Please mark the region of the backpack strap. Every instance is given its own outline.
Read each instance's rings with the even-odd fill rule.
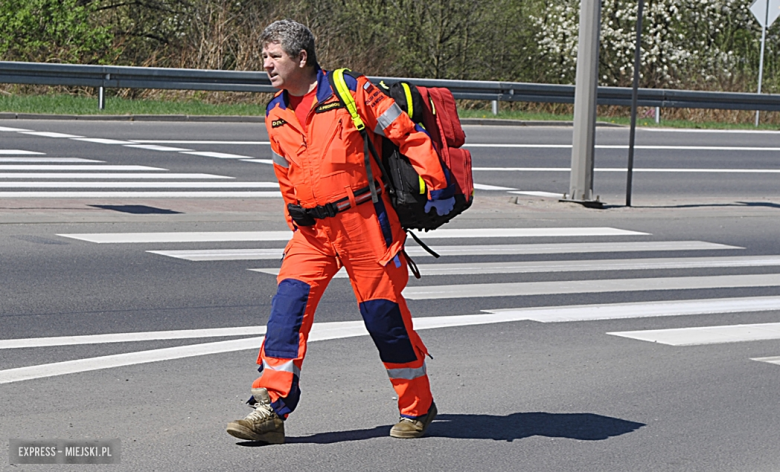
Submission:
[[[379,199],[375,181],[370,163],[370,156],[373,156],[383,173],[383,181],[391,193],[393,191],[386,177],[387,173],[368,134],[365,124],[358,112],[354,98],[351,94],[344,78],[344,73],[350,70],[343,68],[332,71],[327,76],[332,89],[339,101],[348,111],[356,128],[360,133],[364,141],[364,161],[373,203],[378,203]]]

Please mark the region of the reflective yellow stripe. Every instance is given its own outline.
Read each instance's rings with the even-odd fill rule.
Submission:
[[[360,117],[357,111],[355,102],[344,79],[343,74],[346,69],[338,69],[333,72],[334,76],[334,83],[337,89],[338,95],[342,100],[351,116],[356,128],[360,131],[364,129],[365,125],[363,121]]]
[[[413,105],[413,101],[411,93],[411,89],[407,83],[402,82],[401,84],[404,90],[405,95],[407,104],[407,114],[411,117],[413,117],[414,113]]]
[[[418,175],[419,181],[420,192],[418,192],[422,195],[426,194],[426,186],[424,181],[422,177]]]

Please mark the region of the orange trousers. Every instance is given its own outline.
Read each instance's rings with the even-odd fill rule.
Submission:
[[[398,398],[398,406],[402,416],[414,418],[426,415],[433,401],[425,364],[426,348],[413,328],[411,314],[401,293],[408,281],[408,269],[402,252],[384,266],[379,261],[392,243],[391,220],[397,225],[397,216],[385,212],[386,198],[373,205],[370,201],[329,218],[318,220],[316,225],[297,229],[286,249],[264,341],[258,357],[261,374],[251,387],[267,389],[275,412],[284,419],[295,409],[300,397],[299,379],[316,308],[330,280],[343,265],[349,276],[365,325],[375,344]]]

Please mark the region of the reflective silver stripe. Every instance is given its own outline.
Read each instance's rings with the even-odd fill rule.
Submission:
[[[377,118],[377,128],[383,130],[386,128],[401,115],[402,111],[399,106],[394,102],[382,115]]]
[[[271,366],[263,359],[263,369],[268,369],[276,371],[280,371],[289,372],[299,377],[300,379],[300,369],[296,366],[292,360],[284,363],[284,364],[277,366]]]
[[[387,370],[390,379],[399,379],[412,380],[416,378],[424,376],[427,372],[425,363],[419,368],[410,368],[388,369]]]
[[[272,152],[272,156],[273,162],[281,167],[285,168],[289,168],[289,164],[286,159],[282,156],[273,151]]]
[[[374,129],[374,133],[381,136],[386,137],[384,133],[383,129],[381,129],[379,124],[376,125],[378,126]]]

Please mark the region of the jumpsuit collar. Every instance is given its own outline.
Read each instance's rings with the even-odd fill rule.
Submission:
[[[318,67],[317,70],[317,86],[316,97],[317,103],[322,103],[330,98],[333,94],[327,75],[329,73]],[[285,106],[289,106],[289,94],[286,89],[283,92]]]

